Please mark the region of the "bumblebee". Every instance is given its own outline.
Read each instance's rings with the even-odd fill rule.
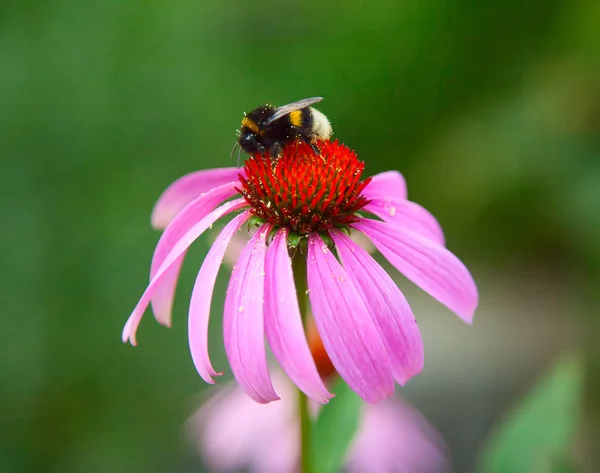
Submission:
[[[284,145],[297,140],[304,142],[310,145],[316,153],[321,154],[315,143],[316,140],[327,140],[333,132],[326,115],[309,106],[322,100],[322,97],[314,97],[301,100],[279,107],[268,105],[261,106],[244,115],[238,134],[238,139],[232,151],[232,156],[236,146],[250,154],[258,152],[262,155],[268,150],[272,157],[278,157]]]

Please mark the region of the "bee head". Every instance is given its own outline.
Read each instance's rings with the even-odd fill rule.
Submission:
[[[241,148],[246,152],[252,154],[258,152],[262,155],[265,151],[265,147],[260,143],[255,134],[251,131],[243,128],[239,136],[238,142]]]

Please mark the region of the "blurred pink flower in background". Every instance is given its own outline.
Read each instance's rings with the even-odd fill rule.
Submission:
[[[279,402],[262,405],[251,400],[235,383],[216,389],[213,395],[188,421],[187,432],[192,445],[197,449],[212,473],[224,473],[244,470],[253,473],[298,473],[300,428],[297,412],[297,394],[292,383],[279,371],[273,374],[274,383],[282,398]],[[445,473],[450,471],[446,448],[439,434],[416,409],[398,398],[391,398],[376,404],[364,403],[360,426],[346,458],[345,471],[351,473]],[[315,402],[312,406],[315,414],[319,407]]]

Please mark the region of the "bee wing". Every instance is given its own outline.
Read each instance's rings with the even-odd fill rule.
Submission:
[[[313,104],[321,101],[324,97],[313,97],[300,100],[277,108],[274,114],[265,121],[265,126],[288,114],[296,110],[300,110],[308,107]]]

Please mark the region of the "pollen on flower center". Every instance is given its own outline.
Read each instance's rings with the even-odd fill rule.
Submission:
[[[316,154],[310,146],[304,143],[293,143],[284,148],[280,157],[273,159],[266,155],[255,154],[245,161],[245,176],[239,176],[242,186],[238,190],[251,206],[254,214],[278,227],[286,227],[300,234],[307,234],[314,231],[325,231],[331,228],[347,225],[357,220],[356,212],[370,201],[360,194],[371,179],[359,180],[365,165],[357,157],[354,151],[336,142],[325,141],[317,143],[322,154]]]

